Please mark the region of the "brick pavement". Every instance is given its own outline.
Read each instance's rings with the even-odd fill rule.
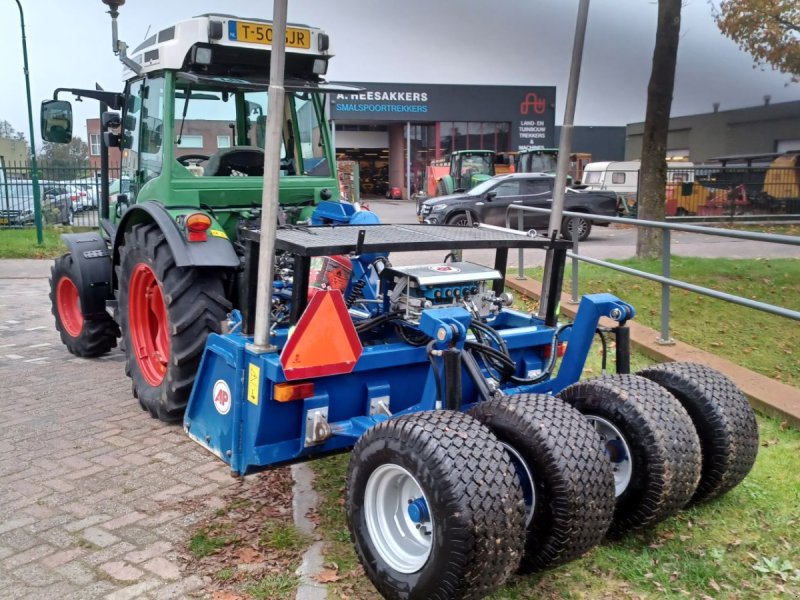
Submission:
[[[191,527],[201,516],[177,501],[196,497],[196,511],[209,510],[216,505],[215,495],[234,482],[223,464],[188,439],[178,426],[167,426],[149,417],[132,397],[130,381],[124,374],[123,354],[117,349],[101,359],[86,360],[70,355],[59,341],[50,311],[46,278],[9,278],[8,269],[0,269],[0,599],[78,600],[143,598],[154,600],[203,596],[204,581],[196,576],[182,576],[176,550],[185,548]]]

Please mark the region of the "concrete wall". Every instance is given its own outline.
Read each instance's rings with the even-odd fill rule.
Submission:
[[[779,141],[800,139],[800,101],[679,117],[670,118],[667,150],[689,149],[689,160],[699,164],[717,156],[776,152]],[[641,155],[644,122],[628,124],[626,129],[625,160],[639,159]]]
[[[19,140],[4,138],[0,138],[0,156],[2,156],[6,165],[23,164],[28,160],[28,152],[29,152],[27,144],[24,140]]]

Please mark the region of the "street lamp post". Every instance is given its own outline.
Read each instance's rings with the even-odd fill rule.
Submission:
[[[22,41],[24,68],[29,126],[30,144],[33,193],[34,197],[34,210],[37,241],[40,246],[43,242],[42,219],[40,194],[37,165],[36,161],[35,138],[31,98],[25,29],[23,8],[19,0],[15,0],[19,8],[22,36]]]

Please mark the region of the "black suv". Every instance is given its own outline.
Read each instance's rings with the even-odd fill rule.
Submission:
[[[551,208],[555,176],[539,173],[518,173],[497,176],[481,183],[467,192],[431,198],[421,204],[419,217],[424,223],[437,224],[466,225],[470,221],[505,227],[507,210],[511,204],[541,208]],[[564,210],[604,216],[618,216],[617,198],[614,193],[575,190],[567,188]],[[564,217],[560,233],[570,240],[573,227],[578,227],[580,241],[589,238],[592,223],[590,219]],[[524,212],[523,223],[524,229],[547,229],[550,214]],[[511,212],[511,226],[516,228],[517,213]]]

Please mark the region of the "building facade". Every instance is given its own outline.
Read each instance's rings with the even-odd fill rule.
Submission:
[[[698,164],[722,156],[782,153],[800,149],[800,101],[772,104],[768,102],[760,106],[729,110],[718,110],[718,106],[710,113],[670,118],[667,147],[668,158],[688,160]],[[625,160],[633,160],[641,157],[644,122],[628,124],[626,130]]]

